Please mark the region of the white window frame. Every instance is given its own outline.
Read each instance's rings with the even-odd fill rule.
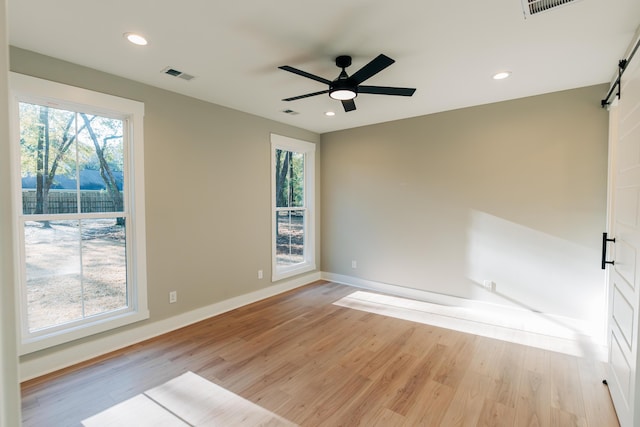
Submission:
[[[276,281],[311,271],[316,270],[315,245],[315,156],[316,145],[313,143],[271,133],[271,166],[272,232],[272,281]],[[276,180],[275,176],[276,168],[276,149],[291,151],[304,154],[304,206],[298,210],[305,210],[304,235],[304,259],[301,263],[289,265],[277,265],[277,234],[276,223],[277,219]]]
[[[16,271],[18,318],[20,340],[18,352],[22,355],[89,336],[149,318],[147,299],[147,283],[144,178],[144,148],[143,129],[144,103],[49,81],[16,73],[9,73],[10,98],[10,124],[12,167],[12,184],[15,210],[13,214],[16,260]],[[128,308],[91,317],[59,326],[32,332],[28,331],[26,288],[25,290],[26,274],[24,247],[24,237],[21,225],[25,216],[22,212],[22,194],[20,162],[20,144],[19,101],[52,106],[58,108],[71,108],[76,111],[122,119],[129,136],[125,151],[125,198],[124,203],[129,213],[126,232]]]

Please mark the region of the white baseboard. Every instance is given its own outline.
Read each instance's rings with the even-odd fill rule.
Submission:
[[[385,293],[396,296],[452,307],[462,307],[477,310],[483,312],[502,313],[506,316],[518,315],[524,313],[534,313],[529,310],[518,307],[503,305],[485,301],[475,300],[435,293],[433,292],[363,279],[351,276],[322,272],[322,279],[354,287]],[[585,320],[544,313],[538,313],[539,315],[563,325],[569,325],[573,330],[589,338],[599,346],[605,345],[606,341],[598,329]]]
[[[339,274],[323,272],[313,272],[274,285],[263,289],[229,299],[157,322],[140,324],[141,326],[95,340],[76,345],[38,357],[28,358],[20,363],[20,381],[26,381],[91,359],[163,334],[240,307],[305,285],[321,279],[363,289],[386,293],[391,295],[453,307],[464,307],[482,311],[501,312],[507,315],[525,311],[521,308],[506,306],[478,300],[473,300],[368,280]],[[564,324],[572,324],[600,345],[603,345],[590,327],[580,320],[545,314],[546,317],[557,319]]]
[[[482,310],[523,310],[519,308],[510,307],[489,302],[464,298],[436,293],[424,290],[406,287],[363,279],[351,276],[322,272],[322,279],[359,288],[387,293],[396,296],[419,300],[447,306],[472,308]]]
[[[30,358],[20,362],[20,381],[26,381],[94,358],[186,326],[272,296],[297,288],[321,279],[321,273],[313,272],[283,281],[264,289],[235,297],[163,320],[151,323],[145,323],[138,327],[88,342],[82,343],[38,357]]]

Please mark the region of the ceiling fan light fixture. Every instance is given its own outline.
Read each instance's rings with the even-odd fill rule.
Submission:
[[[357,82],[352,81],[345,73],[344,68],[339,77],[330,84],[329,92],[329,96],[333,99],[342,101],[353,100],[357,95]]]
[[[339,100],[349,100],[353,99],[357,96],[356,92],[350,89],[344,89],[339,88],[332,90],[329,92],[329,96],[334,99]]]

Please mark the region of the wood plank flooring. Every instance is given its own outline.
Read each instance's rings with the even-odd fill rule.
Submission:
[[[300,426],[618,426],[607,388],[601,382],[605,374],[601,362],[352,309],[331,304],[356,290],[349,287],[332,283],[319,282],[232,311],[68,369],[22,384],[23,426],[80,426],[80,421],[190,371]]]
[[[96,415],[82,421],[83,427],[116,427],[120,426],[151,427],[182,427],[237,426],[296,427],[296,425],[249,401],[189,371],[163,384],[116,405]]]

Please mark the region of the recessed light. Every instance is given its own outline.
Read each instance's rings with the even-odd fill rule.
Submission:
[[[124,33],[123,36],[129,41],[134,44],[138,45],[143,46],[148,44],[148,41],[142,36],[138,34],[127,32],[129,33]]]
[[[324,113],[326,117],[327,116],[330,117],[335,116],[335,112],[331,111],[328,111]]]
[[[496,80],[500,80],[508,78],[511,74],[511,72],[509,71],[501,71],[503,72],[499,72],[493,75],[493,79]]]

